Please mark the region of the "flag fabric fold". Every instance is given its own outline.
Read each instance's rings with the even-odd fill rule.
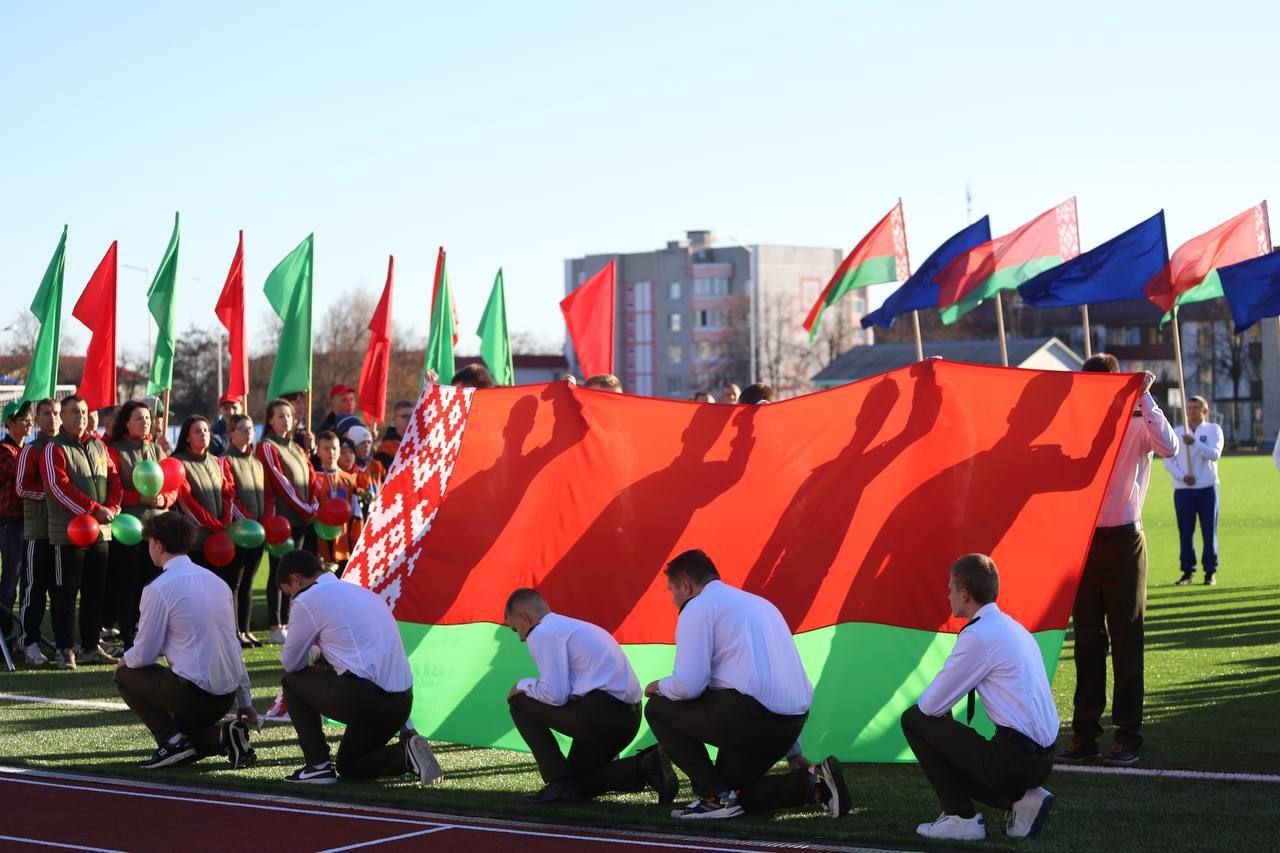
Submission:
[[[1142,381],[1138,376],[1006,369],[928,360],[875,378],[763,407],[693,406],[684,402],[591,393],[560,383],[485,391],[436,385],[425,388],[344,577],[382,595],[393,608],[415,675],[414,722],[422,734],[461,743],[525,749],[501,698],[509,685],[532,671],[526,649],[501,623],[505,598],[518,586],[540,589],[556,611],[604,626],[623,644],[643,683],[671,672],[676,615],[661,569],[685,549],[701,548],[714,559],[725,581],[762,595],[778,606],[795,635],[816,693],[804,736],[807,752],[871,761],[910,760],[897,720],[940,667],[965,621],[952,617],[944,589],[950,563],[965,552],[989,552],[1001,569],[1001,606],[1037,636],[1049,674],[1054,670],[1108,477]]]
[[[248,356],[245,338],[244,314],[245,310],[244,289],[244,248],[243,229],[239,233],[237,247],[222,290],[215,306],[215,315],[228,333],[229,370],[226,390],[219,389],[219,394],[224,394],[244,400],[248,391]]]
[[[314,233],[306,238],[277,265],[268,276],[264,286],[264,293],[282,324],[276,355],[268,387],[268,398],[273,399],[291,393],[310,391],[312,384],[312,306],[314,251]]]
[[[984,215],[980,220],[969,225],[949,238],[930,255],[921,266],[874,311],[864,316],[861,321],[863,328],[877,327],[887,329],[892,328],[898,316],[912,311],[937,307],[939,299],[939,285],[936,277],[949,263],[962,253],[991,240],[989,217]]]
[[[1274,251],[1256,258],[1219,268],[1218,273],[1232,316],[1236,335],[1245,332],[1260,319],[1280,316],[1280,252]]]
[[[458,322],[452,292],[447,273],[445,248],[439,247],[433,287],[432,309],[428,340],[423,365],[424,372],[433,370],[442,382],[449,382],[455,372],[454,346],[458,337],[457,326]]]
[[[1013,231],[958,256],[938,275],[940,318],[944,324],[951,324],[1002,290],[1012,289],[1043,271],[1079,255],[1078,223],[1075,198],[1071,198]]]
[[[615,298],[616,286],[616,260],[610,260],[605,266],[567,296],[559,304],[565,319],[570,344],[585,377],[615,373],[614,363]]]
[[[65,254],[68,229],[66,225],[30,307],[40,326],[28,369],[23,392],[23,401],[35,401],[55,397],[59,364],[61,315],[65,274]]]
[[[179,214],[175,213],[174,228],[169,242],[147,293],[149,310],[158,325],[147,388],[148,395],[157,395],[172,388],[172,378],[175,347],[175,306],[177,266],[180,236],[179,227]]]
[[[84,371],[76,393],[84,399],[89,411],[96,411],[106,407],[118,405],[116,348],[118,245],[113,241],[75,304],[72,314],[91,331],[91,338],[86,349]]]
[[[1095,304],[1145,298],[1145,284],[1164,267],[1168,260],[1164,213],[1160,211],[1150,218],[1092,249],[1039,274],[1019,286],[1018,291],[1025,303],[1038,307],[1062,307]]]
[[[370,333],[367,350],[362,365],[357,392],[358,406],[368,417],[371,424],[383,421],[385,416],[391,345],[392,326],[391,319],[394,273],[394,256],[389,256],[386,282],[377,306],[368,326]]]
[[[1223,296],[1222,284],[1216,272],[1217,268],[1268,254],[1272,250],[1267,203],[1263,201],[1220,225],[1182,244],[1162,270],[1146,284],[1146,297],[1166,313],[1164,322],[1168,322],[1176,306],[1211,300]]]
[[[907,280],[911,276],[902,204],[900,200],[855,247],[838,267],[804,320],[803,327],[809,334],[810,343],[815,338],[823,312],[841,299],[851,290],[881,283]]]
[[[477,332],[481,340],[480,354],[484,362],[492,374],[496,384],[500,386],[508,386],[516,384],[508,331],[503,270],[499,268]]]

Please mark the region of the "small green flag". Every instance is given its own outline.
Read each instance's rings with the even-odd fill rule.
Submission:
[[[454,352],[453,348],[456,340],[456,326],[453,307],[453,300],[446,269],[444,250],[442,246],[438,254],[429,334],[422,371],[434,370],[443,384],[449,382],[455,372]]]
[[[179,215],[175,212],[175,222],[172,235],[153,280],[147,292],[149,310],[157,324],[157,334],[147,388],[147,395],[157,395],[166,390],[171,389],[175,347],[175,298],[179,240]]]
[[[60,325],[65,266],[65,252],[68,229],[64,224],[64,230],[39,287],[30,309],[40,323],[40,330],[31,357],[22,400],[35,401],[53,397],[56,388],[59,363]]]
[[[277,265],[269,275],[264,286],[264,292],[273,309],[283,322],[275,361],[269,383],[268,398],[272,400],[285,394],[311,390],[312,381],[312,333],[313,250],[314,234],[311,234]]]
[[[505,301],[504,279],[501,267],[496,274],[494,285],[477,331],[481,339],[480,353],[484,362],[491,372],[496,384],[500,386],[514,386],[514,371],[509,338]]]

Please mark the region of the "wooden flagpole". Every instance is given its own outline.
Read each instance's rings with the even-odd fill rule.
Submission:
[[[1092,357],[1092,348],[1090,324],[1088,308],[1087,304],[1081,306],[1082,318],[1084,337],[1084,350],[1086,359]]]
[[[923,354],[921,330],[918,310],[912,310],[912,318],[914,333],[916,358],[917,362],[922,361],[924,357]]]
[[[1189,419],[1187,412],[1187,397],[1179,330],[1177,313],[1175,308],[1171,322],[1172,326],[1176,363],[1181,400],[1184,427],[1186,434],[1190,434]]]
[[[1009,365],[1005,332],[1005,326],[1003,310],[1003,303],[1000,291],[997,291],[995,295],[995,303],[997,318],[998,333],[1002,367],[1008,367]]]

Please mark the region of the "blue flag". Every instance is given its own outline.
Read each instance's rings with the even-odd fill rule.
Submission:
[[[1243,333],[1261,318],[1280,316],[1280,252],[1272,252],[1265,255],[1238,263],[1218,268],[1217,272],[1232,315],[1236,334]]]
[[[924,308],[933,308],[937,306],[939,295],[939,286],[935,278],[954,258],[975,247],[991,240],[989,217],[984,217],[952,236],[930,255],[914,274],[887,298],[880,308],[864,316],[861,321],[863,328],[874,326],[887,329],[892,328],[898,315]]]
[[[1169,260],[1163,210],[1147,220],[1095,248],[1038,275],[1019,286],[1018,291],[1025,303],[1038,307],[1056,307],[1075,306],[1146,298],[1145,285],[1163,269]]]

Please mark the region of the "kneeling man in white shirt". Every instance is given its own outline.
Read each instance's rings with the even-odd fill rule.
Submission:
[[[917,826],[918,834],[931,838],[980,841],[986,837],[984,819],[974,808],[973,799],[1007,810],[1006,834],[1012,838],[1037,835],[1055,799],[1042,785],[1050,775],[1059,722],[1039,646],[1025,628],[998,608],[999,574],[993,561],[984,554],[971,554],[958,559],[951,567],[948,593],[953,615],[969,619],[941,671],[911,708],[903,713],[901,723],[906,739],[940,801],[943,812],[937,820]],[[966,721],[973,721],[976,694],[997,730],[990,741],[951,716],[951,708],[967,694]]]

